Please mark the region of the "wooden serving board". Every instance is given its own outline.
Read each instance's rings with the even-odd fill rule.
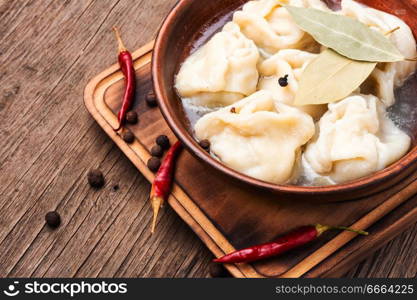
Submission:
[[[330,225],[343,225],[370,230],[371,236],[361,238],[350,232],[333,232],[325,234],[317,241],[304,248],[276,258],[252,264],[227,265],[228,270],[236,277],[335,277],[342,276],[351,268],[417,221],[417,172],[399,185],[380,194],[368,198],[345,202],[321,204],[314,204],[307,202],[295,202],[242,185],[240,185],[197,160],[185,150],[178,163],[175,186],[168,203],[194,231],[214,254],[218,257],[240,248],[273,240],[277,236],[302,225],[320,223]],[[135,107],[140,117],[139,124],[129,127],[137,137],[133,144],[126,144],[113,130],[117,125],[116,113],[120,107],[124,88],[123,76],[117,64],[108,68],[92,80],[85,89],[85,103],[88,110],[100,125],[149,181],[153,181],[153,174],[146,168],[146,163],[150,156],[149,151],[158,135],[166,134],[174,141],[174,137],[157,108],[148,108],[145,102],[145,97],[152,88],[150,69],[151,54],[153,42],[134,52],[135,66],[138,80]]]

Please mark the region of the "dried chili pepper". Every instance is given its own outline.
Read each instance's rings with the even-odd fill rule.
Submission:
[[[157,173],[153,183],[150,198],[154,214],[153,217],[152,228],[151,232],[153,233],[155,229],[157,217],[159,212],[160,208],[168,197],[170,193],[173,180],[175,163],[178,155],[182,149],[182,144],[178,141],[170,148]]]
[[[357,234],[368,235],[366,231],[355,230],[345,227],[337,227],[325,226],[318,224],[319,225],[305,226],[295,230],[279,238],[273,242],[259,245],[233,252],[220,258],[214,260],[214,262],[221,263],[244,263],[251,262],[267,258],[274,257],[306,244],[315,240],[325,232],[334,229],[351,231],[357,233]]]
[[[133,63],[133,59],[131,54],[125,47],[123,42],[119,31],[117,27],[113,27],[119,47],[119,51],[118,60],[123,74],[125,78],[125,85],[126,83],[125,91],[123,99],[122,107],[118,114],[119,127],[114,131],[118,131],[122,128],[126,121],[126,116],[131,107],[133,103],[134,96],[136,85],[136,77],[134,68]]]

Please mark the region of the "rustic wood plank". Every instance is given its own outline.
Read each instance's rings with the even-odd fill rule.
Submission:
[[[417,259],[415,255],[417,248],[417,224],[402,234],[396,239],[388,243],[387,246],[377,252],[365,261],[351,270],[346,276],[351,278],[358,277],[362,278],[369,277],[376,278],[395,277],[399,274],[404,277],[409,278],[417,278]]]
[[[66,245],[64,238],[68,239],[78,227],[83,219],[84,215],[89,210],[78,210],[80,203],[85,199],[93,204],[96,200],[98,195],[95,191],[91,191],[85,184],[85,170],[80,170],[76,176],[71,180],[67,180],[67,170],[58,175],[54,184],[50,185],[47,191],[43,196],[41,201],[37,201],[37,205],[33,209],[34,211],[20,221],[5,241],[0,247],[8,250],[2,252],[0,259],[2,267],[9,268],[13,267],[14,260],[19,259],[23,254],[26,247],[30,246],[26,252],[24,257],[20,260],[20,266],[17,266],[16,275],[23,271],[25,275],[30,275],[39,262],[49,251],[50,246],[58,247]],[[100,166],[104,173],[106,170],[102,163],[112,157],[108,155],[113,148],[113,153],[119,153],[108,141],[104,140],[104,144],[100,143],[95,147],[89,147],[88,151],[80,152],[78,161],[81,165],[93,163],[94,168]],[[64,225],[58,232],[52,232],[44,228],[43,215],[46,211],[54,210],[57,209],[62,215]],[[91,159],[97,153],[99,160]],[[10,240],[14,240],[18,237],[18,241],[10,244]],[[84,150],[84,147],[80,147],[80,151]],[[112,163],[116,163],[114,157]],[[5,273],[10,270],[4,270]],[[117,159],[122,156],[118,155]],[[30,265],[29,269],[26,264]],[[35,241],[32,240],[36,237]]]
[[[87,81],[106,66],[115,62],[115,45],[110,29],[113,24],[120,25],[128,47],[134,49],[152,39],[161,21],[176,0],[134,1],[126,0],[90,1],[48,1],[19,0],[15,1],[0,1],[0,114],[2,122],[0,129],[0,254],[0,276],[96,276],[205,277],[211,255],[194,235],[169,208],[160,223],[158,236],[150,237],[148,227],[150,218],[147,201],[148,185],[143,178],[90,118],[82,104],[82,92]],[[416,276],[415,259],[416,225],[348,275],[361,277],[384,276]],[[99,167],[105,172],[108,183],[105,189],[93,192],[86,184],[85,174],[91,167]],[[44,227],[43,217],[46,212],[57,208],[64,219],[63,226],[56,232]],[[120,189],[116,192],[112,190],[114,184],[120,184]],[[80,243],[85,247],[76,247]]]
[[[112,7],[117,1],[96,1],[83,12],[77,7],[72,8],[80,13],[77,21],[86,23],[92,17],[91,23],[98,25],[83,33],[79,38],[80,43],[88,41],[89,45],[74,44],[72,49],[77,50],[70,61],[64,64],[69,68],[63,80],[58,82],[53,93],[31,103],[32,99],[22,103],[26,94],[15,100],[20,106],[8,105],[4,114],[10,117],[18,114],[19,109],[26,109],[24,119],[10,118],[15,123],[7,129],[7,135],[12,135],[22,131],[18,128],[33,117],[35,121],[27,131],[29,138],[23,132],[20,139],[3,139],[9,143],[2,148],[6,155],[2,161],[2,171],[15,170],[13,174],[20,177],[2,177],[2,187],[6,191],[11,184],[18,184],[23,190],[19,193],[9,193],[7,198],[9,205],[2,212],[2,220],[13,232],[2,230],[5,240],[1,245],[3,266],[6,272],[12,269],[10,276],[26,276],[45,273],[56,258],[69,252],[65,247],[76,244],[77,238],[76,232],[89,227],[96,235],[93,239],[98,241],[103,240],[103,228],[94,223],[89,225],[83,223],[90,207],[99,203],[97,210],[104,212],[101,205],[107,189],[102,194],[91,193],[85,185],[85,173],[88,168],[101,164],[103,170],[114,165],[121,165],[124,176],[120,176],[120,170],[114,171],[113,175],[128,183],[135,178],[138,188],[127,203],[133,203],[140,200],[145,209],[141,217],[149,217],[148,208],[146,199],[149,186],[131,165],[93,123],[85,111],[81,102],[83,87],[87,80],[106,64],[114,63],[115,57],[115,44],[109,28],[116,22],[123,28],[125,39],[133,44],[145,42],[152,37],[161,20],[173,2],[155,3],[146,4],[142,9],[137,9],[142,5],[139,1],[133,11],[130,0],[115,6],[113,13],[105,25],[101,25],[103,18],[107,18]],[[43,228],[43,214],[48,210],[54,208],[53,202],[62,210],[69,219],[64,221],[66,232],[51,232]],[[86,30],[85,26],[68,23],[63,31],[71,29],[70,37],[74,37]],[[77,268],[82,273],[83,260],[75,262],[74,267],[62,270],[60,276],[71,274]],[[45,7],[40,10],[52,19],[45,21],[40,27],[48,26],[56,15],[50,11],[44,11],[49,6],[44,0]],[[50,87],[51,80],[44,78],[45,82],[37,82],[36,88],[42,91]],[[154,22],[145,21],[148,9],[152,7],[159,11],[154,14]],[[50,43],[61,43],[63,49],[69,45],[64,40],[56,41],[58,34],[52,38],[49,34]],[[56,10],[63,10],[65,18],[74,17],[68,8],[57,7]],[[33,157],[33,145],[44,146],[39,152],[39,158]],[[35,133],[31,131],[43,121],[48,126]],[[67,160],[46,162],[52,158],[66,154]],[[29,208],[15,227],[12,219],[19,220],[17,212],[22,212]],[[61,74],[61,70],[37,70],[49,72],[51,77]],[[15,149],[27,144],[24,154],[16,153]],[[51,31],[55,32],[62,25],[56,20]],[[48,178],[44,182],[34,181],[32,186],[29,182],[42,177]],[[50,98],[62,99],[62,102],[48,103]],[[28,18],[21,27],[29,26],[33,20]],[[126,11],[130,11],[135,17],[125,19]],[[119,228],[115,227],[112,238],[119,235]],[[69,1],[70,5],[79,6],[80,1]],[[82,48],[89,54],[84,58],[81,54]],[[70,93],[75,86],[82,86],[74,93]],[[120,155],[107,156],[109,150]],[[109,227],[113,221],[105,220],[104,224]],[[66,56],[70,56],[74,51],[66,50]],[[65,103],[74,98],[80,101],[71,101],[70,106]],[[54,124],[50,119],[49,114],[55,116]],[[46,131],[55,135],[42,136]],[[97,40],[102,41],[102,45],[96,45]],[[36,198],[32,201],[24,201],[32,197]],[[44,204],[39,206],[37,201],[41,200]],[[8,242],[19,241],[11,246]],[[14,202],[21,206],[13,208]],[[96,59],[97,54],[105,59]],[[26,194],[30,190],[36,190],[31,194]],[[64,126],[57,130],[55,125]],[[153,32],[146,27],[151,25]],[[133,30],[140,27],[143,31]],[[130,22],[131,18],[139,21]],[[31,166],[32,160],[37,165]],[[194,242],[199,242],[193,235]],[[64,152],[68,145],[72,146]],[[107,176],[112,176],[111,170]],[[92,160],[96,156],[97,162]],[[18,164],[22,160],[27,162]],[[64,113],[58,114],[61,109]],[[36,201],[38,206],[33,207]],[[119,201],[126,200],[121,197]],[[129,223],[122,226],[128,227]]]
[[[73,130],[74,126],[79,127],[80,116],[74,118],[74,111],[67,114],[72,117],[72,121],[68,120],[61,121],[64,116],[57,111],[54,113],[48,112],[48,116],[52,117],[47,119],[48,123],[42,124],[30,133],[30,141],[23,139],[22,143],[28,147],[19,147],[23,150],[17,153],[12,153],[16,159],[25,163],[19,164],[30,168],[28,173],[26,170],[23,174],[23,180],[14,182],[15,187],[21,191],[14,198],[11,194],[5,195],[8,200],[8,206],[2,209],[4,226],[1,236],[14,226],[21,216],[26,212],[28,208],[34,208],[36,204],[39,208],[39,199],[44,198],[44,193],[55,178],[59,171],[63,171],[68,160],[63,160],[59,161],[58,157],[68,157],[70,152],[76,154],[77,146],[77,141],[83,136]],[[33,157],[33,147],[39,147],[41,146],[45,147],[46,151],[40,151],[39,155],[36,159],[36,164],[26,163],[26,158],[19,155],[23,151],[27,155]],[[64,111],[71,108],[75,111],[79,108],[75,101],[68,102],[69,96],[65,97],[66,90],[63,95],[55,95],[58,99],[64,96],[67,101],[63,101],[60,108]],[[55,126],[49,122],[53,120],[62,123],[61,128],[57,129],[60,134],[61,140],[55,139],[55,136],[48,132],[49,128],[52,133]],[[7,174],[7,166],[10,166],[16,170],[15,174],[20,174],[15,168],[15,160],[6,160],[6,169],[4,174]],[[81,128],[84,131],[91,127],[92,122],[85,122]],[[42,223],[38,223],[37,226],[29,226],[29,231],[33,232]],[[81,72],[77,71],[72,74],[84,74]],[[75,103],[72,107],[65,103]],[[64,172],[69,172],[72,168],[67,168]],[[68,88],[69,82],[63,81]],[[67,147],[66,143],[70,143],[71,147]],[[34,198],[32,202],[25,200]],[[76,163],[71,165],[79,167]],[[43,221],[38,215],[38,220]],[[40,90],[43,86],[37,86]],[[19,249],[23,248],[15,245]],[[13,139],[19,141],[22,139]],[[60,164],[60,168],[56,165]],[[79,176],[75,172],[74,175]],[[49,107],[52,105],[45,105]]]

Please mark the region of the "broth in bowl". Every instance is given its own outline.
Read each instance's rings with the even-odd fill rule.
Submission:
[[[340,10],[333,11],[321,0],[257,0],[248,2],[231,16],[220,30],[199,45],[180,67],[175,79],[175,86],[197,141],[209,142],[211,155],[228,167],[248,176],[267,182],[280,185],[324,186],[348,182],[370,175],[391,165],[403,157],[410,149],[411,139],[404,128],[401,115],[397,113],[401,103],[396,103],[394,90],[400,87],[415,72],[416,43],[409,26],[396,16],[371,8],[352,0],[342,0]],[[368,27],[387,48],[381,48],[383,53],[391,45],[403,59],[373,58],[373,53],[369,53],[369,60],[353,58],[353,53],[359,52],[355,47],[364,47],[363,53],[367,58],[366,45],[353,46],[351,53],[342,53],[341,43],[347,43],[342,38],[333,46],[334,41],[323,41],[319,32],[311,32],[303,26],[303,20],[311,22],[321,13],[327,21],[354,22],[352,28]],[[356,32],[349,32],[354,40]],[[333,30],[338,34],[336,26]]]

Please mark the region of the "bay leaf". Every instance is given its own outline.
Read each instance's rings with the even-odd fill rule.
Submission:
[[[405,58],[388,38],[381,33],[352,18],[311,8],[304,8],[289,6],[285,6],[299,27],[310,34],[319,43],[345,56],[354,60],[378,62],[392,62],[403,61]]]
[[[295,99],[295,105],[300,106],[314,104],[325,104],[335,102],[344,99],[353,93],[370,75],[378,63],[372,62],[367,62],[352,60],[341,55],[330,49],[326,49],[308,65],[301,76],[297,93]]]

